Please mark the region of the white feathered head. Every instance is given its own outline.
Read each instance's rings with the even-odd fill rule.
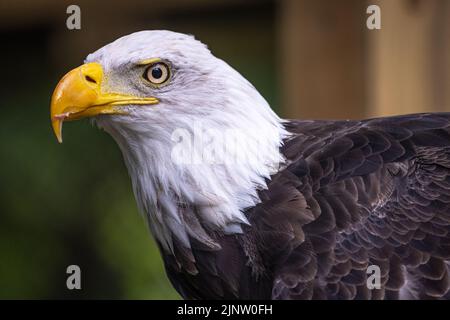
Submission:
[[[90,117],[116,140],[121,149],[133,183],[134,192],[141,211],[148,217],[150,226],[163,247],[170,250],[173,234],[183,242],[187,241],[183,234],[183,221],[178,211],[181,206],[196,206],[196,212],[206,228],[220,228],[226,232],[240,232],[240,223],[246,223],[244,209],[258,202],[257,190],[266,186],[265,182],[283,160],[278,150],[285,133],[280,120],[253,86],[235,70],[223,61],[213,56],[206,46],[191,36],[168,31],[142,31],[120,38],[89,55],[83,65],[71,71],[62,78],[53,95],[51,105],[51,119],[56,136],[61,143],[62,121]]]

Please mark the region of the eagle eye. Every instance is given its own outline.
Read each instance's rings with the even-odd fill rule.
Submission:
[[[164,83],[169,79],[170,75],[170,70],[168,66],[164,63],[162,62],[157,62],[147,67],[144,73],[144,78],[151,83],[156,85],[160,85]]]

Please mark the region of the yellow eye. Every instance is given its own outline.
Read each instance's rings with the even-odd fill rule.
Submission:
[[[148,81],[154,84],[158,85],[162,84],[168,80],[170,76],[170,72],[169,68],[165,63],[159,62],[150,66],[145,70],[144,74],[144,78]]]

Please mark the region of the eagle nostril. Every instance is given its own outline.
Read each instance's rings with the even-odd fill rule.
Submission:
[[[97,81],[91,77],[87,75],[85,77],[86,81],[96,84],[97,84]]]

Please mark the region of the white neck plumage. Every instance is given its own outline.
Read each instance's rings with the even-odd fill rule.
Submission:
[[[278,170],[279,166],[284,160],[279,150],[286,133],[280,120],[261,96],[246,80],[239,76],[242,81],[228,84],[229,95],[234,99],[220,102],[216,101],[210,108],[211,112],[202,117],[177,111],[182,109],[173,108],[169,118],[164,105],[144,111],[140,110],[130,116],[116,117],[103,116],[96,119],[98,125],[111,134],[121,148],[132,182],[134,193],[140,210],[147,218],[151,231],[164,250],[173,251],[173,241],[174,237],[188,249],[190,245],[185,224],[179,211],[180,207],[188,206],[195,207],[194,211],[198,219],[207,230],[219,230],[226,233],[241,233],[241,224],[248,223],[243,211],[259,202],[257,190],[266,188],[265,180]],[[192,105],[182,107],[193,109]],[[209,110],[204,105],[202,110]],[[222,103],[219,109],[217,103]]]

